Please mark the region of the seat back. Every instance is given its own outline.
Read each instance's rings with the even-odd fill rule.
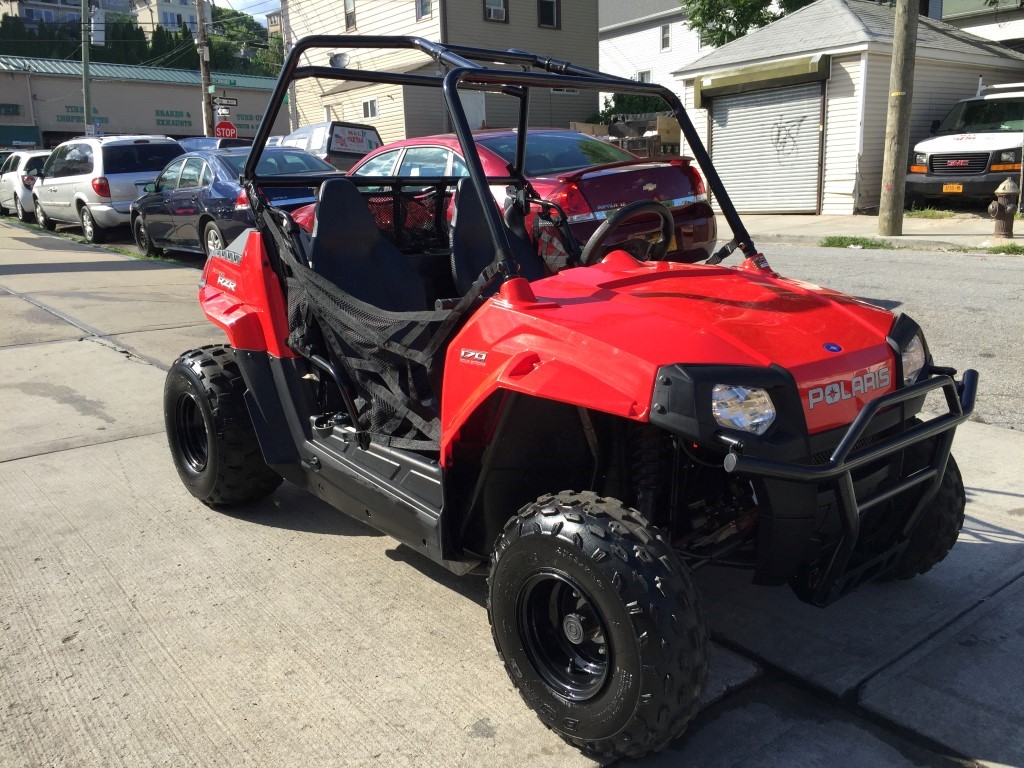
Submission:
[[[320,188],[313,229],[310,262],[313,270],[328,279],[352,297],[387,311],[400,312],[422,311],[427,308],[426,294],[420,275],[402,252],[382,235],[361,193],[349,179],[338,178],[326,181]]]
[[[470,178],[461,178],[457,184],[454,202],[451,235],[452,259],[452,275],[457,290],[462,295],[468,292],[472,284],[485,268],[492,263],[495,257],[495,248],[485,217],[484,207]],[[544,266],[531,243],[506,228],[512,254],[521,269],[519,275],[531,281],[545,276]]]

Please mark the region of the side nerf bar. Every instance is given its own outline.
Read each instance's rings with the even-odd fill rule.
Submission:
[[[727,472],[812,484],[831,483],[834,487],[843,533],[828,565],[815,580],[809,600],[818,605],[826,605],[852,589],[872,574],[861,574],[861,567],[847,575],[846,570],[859,536],[861,513],[916,486],[928,484],[905,524],[896,551],[891,551],[884,556],[890,566],[902,550],[925,506],[937,490],[945,471],[956,427],[968,419],[974,410],[979,373],[973,369],[965,370],[961,382],[954,381],[951,370],[932,368],[933,377],[873,400],[865,406],[843,436],[826,464],[811,466],[743,456],[734,449],[725,458],[724,467]],[[861,439],[874,418],[880,411],[942,388],[946,399],[948,412],[851,456],[854,445]],[[861,499],[857,499],[851,472],[861,467],[934,437],[939,437],[930,464],[889,487]]]

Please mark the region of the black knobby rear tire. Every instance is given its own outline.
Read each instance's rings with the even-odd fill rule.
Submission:
[[[495,644],[513,684],[544,723],[574,746],[601,757],[638,757],[660,748],[681,734],[696,711],[706,684],[709,659],[708,630],[690,572],[677,557],[663,534],[618,501],[588,493],[563,492],[526,506],[505,527],[496,544],[489,577],[488,612]]]
[[[921,514],[921,518],[912,532],[908,545],[893,570],[888,574],[890,578],[904,580],[923,574],[943,560],[955,544],[964,523],[966,499],[962,477],[954,457],[950,455],[947,462],[946,469],[938,489]]]
[[[234,358],[234,349],[225,345],[210,345],[186,353],[176,360],[167,374],[164,391],[165,427],[172,456],[181,480],[195,497],[211,506],[235,504],[258,499],[268,495],[280,485],[282,478],[265,464],[244,398],[246,387]]]

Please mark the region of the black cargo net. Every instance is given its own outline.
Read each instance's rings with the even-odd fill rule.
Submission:
[[[358,299],[309,266],[295,223],[279,211],[262,209],[263,230],[271,233],[287,275],[289,346],[307,356],[323,342],[331,362],[348,379],[340,384],[347,387],[357,407],[359,423],[355,428],[367,431],[375,443],[413,450],[437,451],[440,439],[440,375],[447,342],[471,304],[498,271],[496,266],[489,267],[477,280],[471,290],[449,308],[415,311],[388,311]],[[390,194],[386,191],[364,193],[364,199],[383,236],[404,250],[447,245],[447,195],[418,192],[412,195]]]

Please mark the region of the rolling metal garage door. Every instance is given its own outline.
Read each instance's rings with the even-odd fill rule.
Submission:
[[[822,84],[815,83],[712,98],[711,148],[713,161],[736,208],[742,213],[817,213],[819,196],[819,167],[821,136]]]

